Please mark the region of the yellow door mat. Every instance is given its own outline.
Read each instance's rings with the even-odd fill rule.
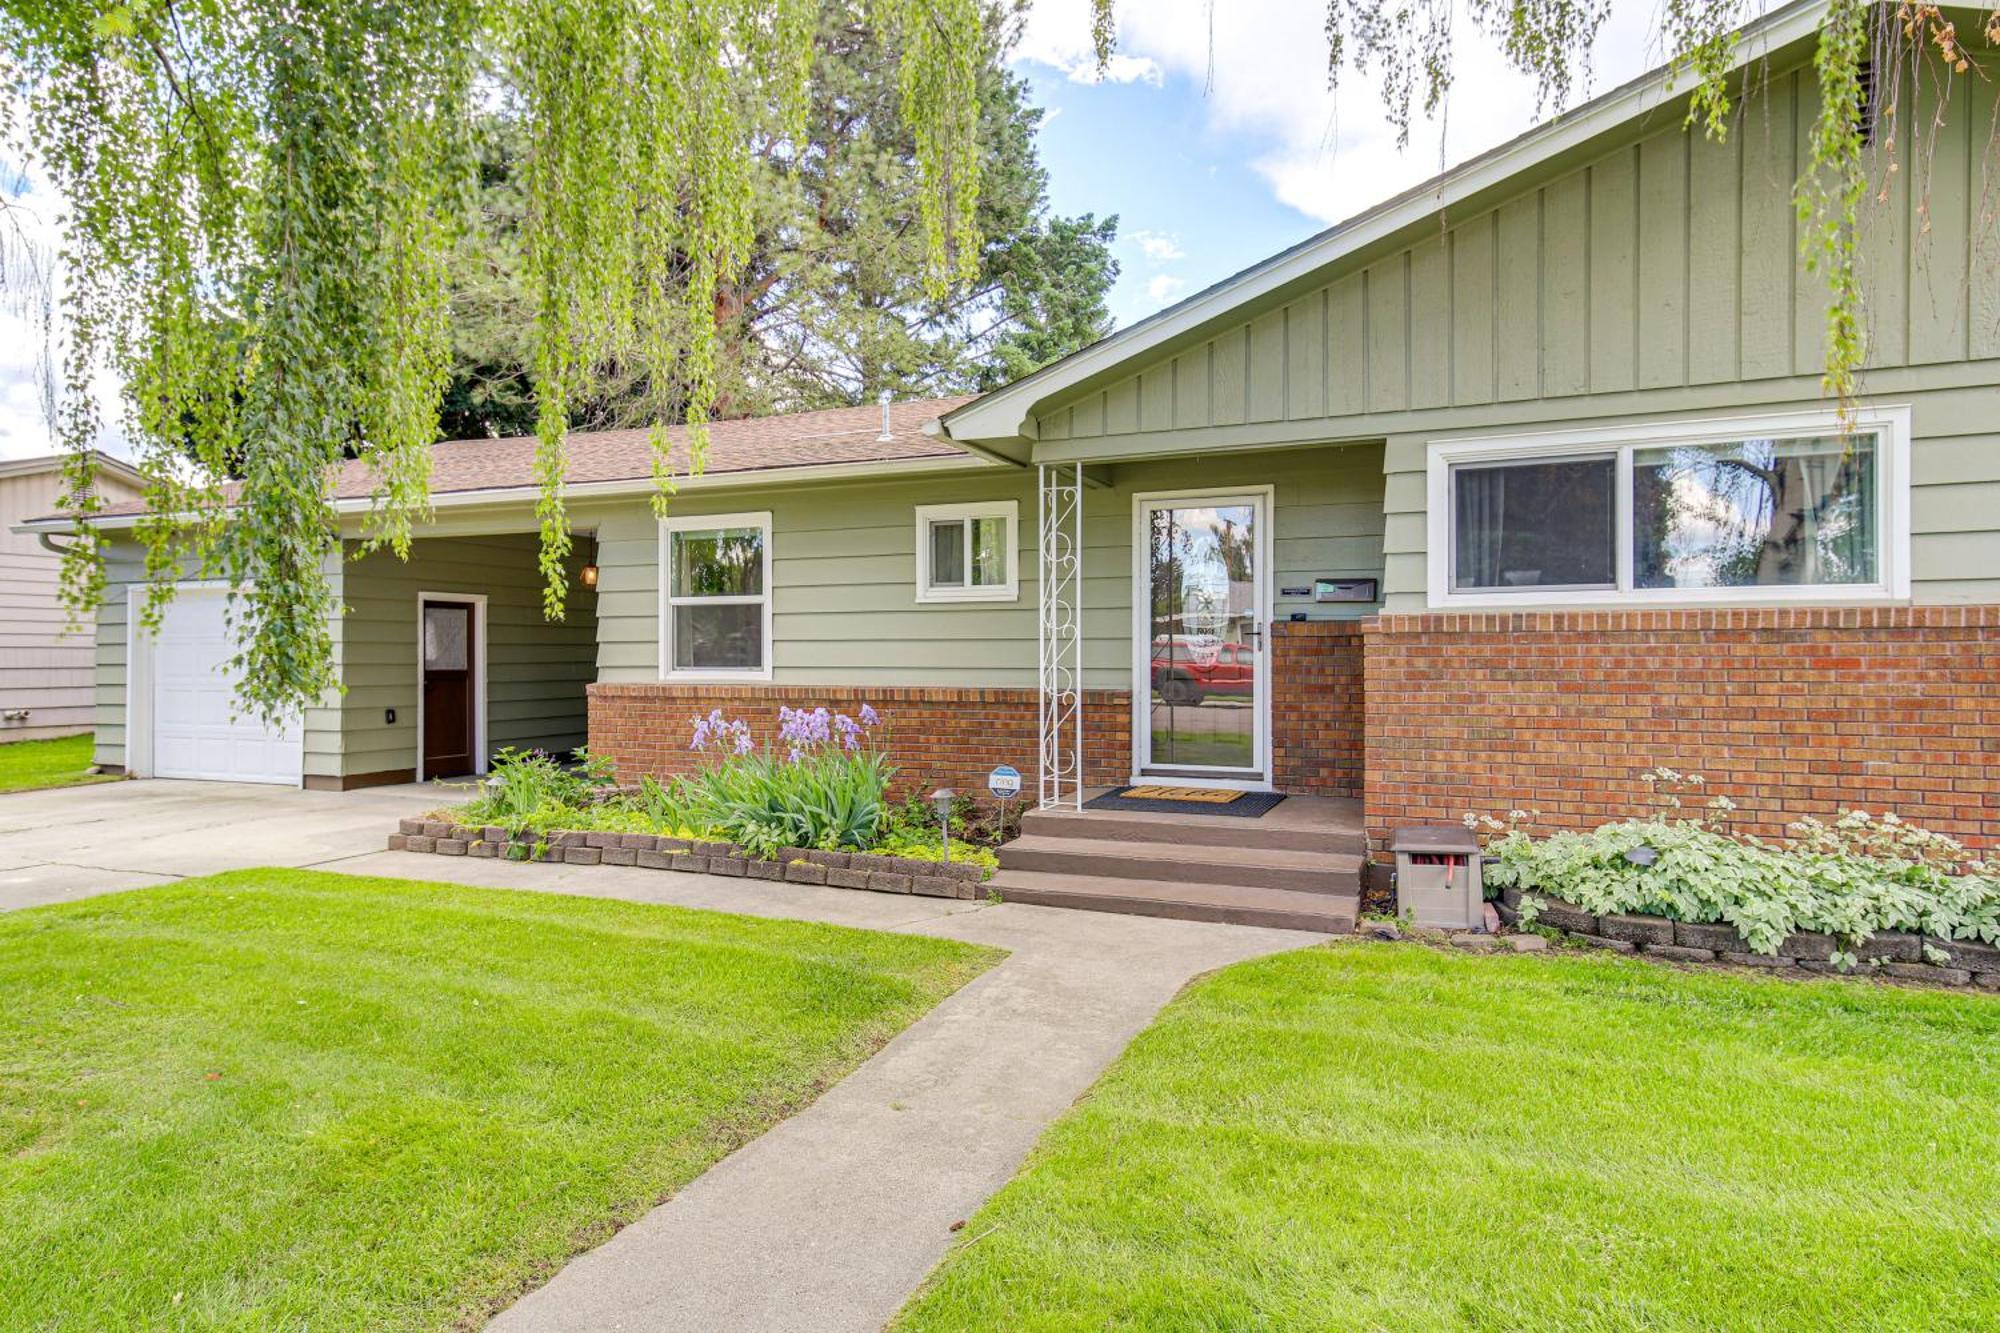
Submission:
[[[1239,790],[1195,788],[1172,786],[1133,786],[1119,793],[1124,798],[1133,799],[1175,801],[1205,804],[1228,804],[1241,798],[1246,794]]]

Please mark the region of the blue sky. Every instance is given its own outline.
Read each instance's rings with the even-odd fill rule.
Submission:
[[[1040,135],[1041,157],[1050,174],[1051,206],[1060,213],[1119,213],[1121,275],[1112,299],[1112,313],[1121,327],[1323,229],[1324,223],[1280,201],[1249,166],[1238,135],[1210,129],[1199,87],[1124,83],[1079,84],[1044,66],[1025,66],[1037,102],[1054,113]]]
[[[1033,0],[1012,59],[1048,113],[1039,142],[1056,210],[1120,215],[1122,273],[1111,304],[1122,327],[1532,127],[1537,118],[1532,81],[1513,71],[1461,10],[1455,18],[1455,82],[1444,124],[1417,123],[1408,149],[1396,148],[1376,80],[1349,72],[1337,94],[1327,88],[1323,0],[1151,0],[1119,6],[1118,54],[1101,75],[1088,45],[1088,0]],[[1659,61],[1652,3],[1615,0],[1594,54],[1589,93],[1617,86]]]

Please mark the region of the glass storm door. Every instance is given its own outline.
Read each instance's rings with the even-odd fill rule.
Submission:
[[[1264,496],[1142,500],[1138,506],[1140,641],[1137,690],[1146,701],[1137,722],[1140,775],[1257,782],[1266,777],[1263,716],[1268,680],[1265,657],[1265,572],[1260,568],[1267,518]]]

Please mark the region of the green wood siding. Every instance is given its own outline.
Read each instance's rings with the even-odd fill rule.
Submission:
[[[996,470],[915,481],[684,495],[672,502],[675,515],[769,511],[772,515],[774,680],[798,684],[923,684],[1033,686],[1037,669],[1037,500],[1032,472]],[[1131,681],[1132,509],[1135,492],[1274,485],[1273,588],[1319,576],[1380,576],[1381,449],[1365,445],[1121,464],[1096,475],[1110,484],[1086,491],[1085,646],[1092,687],[1122,688]],[[600,545],[599,674],[606,681],[655,681],[659,671],[658,525],[643,501],[579,507],[578,522],[594,525]],[[915,599],[915,506],[1011,498],[1019,503],[1020,597],[1011,603],[918,604]],[[1313,614],[1366,615],[1371,607],[1313,608]],[[1279,600],[1279,614],[1311,606]]]
[[[573,578],[565,620],[553,622],[544,619],[534,534],[418,539],[407,563],[383,550],[352,562],[346,572],[343,678],[348,690],[341,704],[342,773],[356,775],[415,768],[417,740],[419,593],[483,593],[487,599],[487,717],[489,746],[539,747],[559,752],[584,743],[586,728],[585,687],[594,676],[597,597]],[[591,552],[587,543],[571,556],[571,569],[580,568]],[[396,723],[384,721],[387,708],[396,710]]]
[[[1804,268],[1791,194],[1818,98],[1809,69],[1777,72],[1746,101],[1726,142],[1685,133],[1672,106],[1451,217],[1415,225],[1401,238],[1340,260],[1314,289],[1274,293],[1195,343],[1133,360],[1129,378],[1214,364],[1213,393],[1176,392],[1172,424],[1119,433],[1101,408],[1123,381],[1058,395],[1036,411],[1037,459],[1100,461],[1338,440],[1385,440],[1383,564],[1388,610],[1421,609],[1425,586],[1424,445],[1441,436],[1700,415],[1723,416],[1826,406],[1820,386],[1826,302],[1821,279]],[[2000,395],[2000,224],[1985,137],[2000,107],[2000,79],[1954,79],[1950,115],[1922,160],[1870,165],[1882,195],[1865,201],[1861,244],[1869,368],[1861,390],[1870,401],[1913,405],[1912,575],[1917,601],[2000,600],[2000,445],[1992,405]],[[1273,421],[1255,386],[1282,379],[1286,419]],[[1936,89],[1910,94],[1904,121],[1936,115]]]

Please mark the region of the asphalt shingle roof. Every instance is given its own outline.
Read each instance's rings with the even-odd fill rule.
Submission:
[[[711,423],[706,474],[778,471],[793,468],[965,456],[958,446],[923,434],[922,425],[971,400],[967,395],[905,401],[889,406],[889,439],[882,439],[882,408],[878,405],[830,409]],[[533,486],[534,437],[451,440],[433,446],[433,496]],[[645,480],[651,476],[650,432],[645,429],[573,432],[567,438],[567,483],[576,484]],[[336,472],[332,492],[335,499],[363,499],[373,492],[373,479],[366,462],[349,461]],[[669,428],[674,468],[685,473],[688,463],[687,429]],[[141,501],[107,506],[108,515],[145,512]]]

